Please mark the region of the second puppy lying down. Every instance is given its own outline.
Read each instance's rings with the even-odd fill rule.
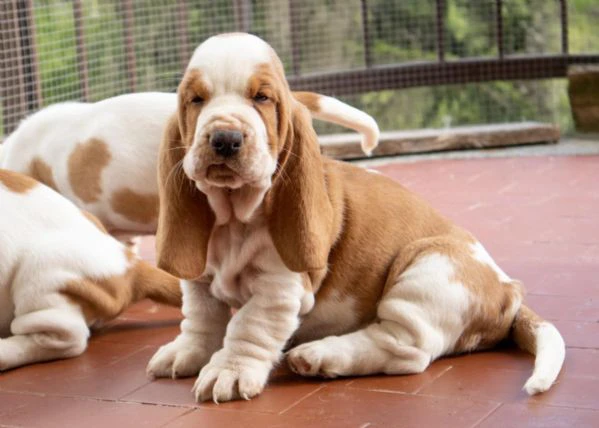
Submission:
[[[78,356],[86,349],[90,326],[115,318],[133,302],[148,297],[156,301],[178,306],[181,300],[179,280],[167,273],[139,259],[114,238],[107,234],[97,219],[81,211],[66,199],[47,187],[24,175],[0,169],[0,351],[0,371],[38,362]]]
[[[134,236],[155,233],[158,213],[157,160],[158,149],[167,120],[177,109],[177,94],[153,92],[122,95],[94,103],[67,102],[49,106],[25,119],[14,133],[8,137],[1,149],[0,167],[29,175],[52,188],[98,218],[114,236],[127,243]],[[334,98],[308,92],[296,92],[295,96],[309,108],[313,117],[341,125],[359,131],[363,135],[362,147],[368,153],[377,145],[379,132],[376,122],[369,115]]]

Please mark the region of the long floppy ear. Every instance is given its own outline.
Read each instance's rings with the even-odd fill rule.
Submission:
[[[303,272],[325,268],[333,239],[333,224],[334,214],[332,205],[328,195],[320,150],[316,134],[312,126],[311,118],[306,108],[292,98],[291,115],[284,145],[279,155],[278,170],[273,179],[273,184],[266,197],[265,204],[269,230],[276,248],[286,266],[292,271]]]
[[[158,163],[158,181],[160,205],[156,241],[157,263],[159,267],[180,278],[189,279],[197,278],[203,273],[206,262],[208,241],[214,221],[214,215],[209,206],[206,196],[195,187],[193,182],[184,173],[182,166],[182,160],[186,152],[182,139],[177,116],[175,113],[170,119],[167,125],[160,148]]]

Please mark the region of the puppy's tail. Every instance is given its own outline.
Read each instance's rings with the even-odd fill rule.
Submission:
[[[145,261],[139,260],[134,267],[134,276],[132,285],[133,289],[133,302],[144,298],[148,298],[157,302],[173,306],[180,307],[182,303],[182,292],[179,279],[161,269],[151,265]]]
[[[546,321],[526,306],[522,304],[512,324],[512,336],[518,347],[536,356],[533,374],[526,382],[523,389],[530,395],[538,394],[549,389],[559,374],[565,358],[565,344],[561,335],[554,325]]]
[[[335,98],[311,92],[293,92],[295,98],[309,109],[313,117],[317,119],[337,124],[354,130],[362,135],[361,146],[364,153],[371,156],[373,150],[378,144],[380,132],[378,125],[372,116]]]

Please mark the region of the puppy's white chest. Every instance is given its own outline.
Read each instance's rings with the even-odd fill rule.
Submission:
[[[253,295],[253,286],[260,275],[266,273],[269,269],[268,255],[270,248],[270,239],[266,227],[242,224],[236,221],[225,225],[215,227],[210,238],[206,273],[212,278],[211,291],[214,296],[232,306],[237,307],[242,306]]]

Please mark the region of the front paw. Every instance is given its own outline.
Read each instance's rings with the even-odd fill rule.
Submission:
[[[272,366],[270,362],[256,360],[256,359],[231,355],[225,350],[221,350],[213,355],[212,359],[201,371],[193,389],[197,401],[204,401],[212,399],[216,403],[242,398],[248,400],[260,394],[265,386]]]
[[[161,347],[153,356],[147,366],[146,371],[147,375],[151,378],[169,377],[173,379],[183,377],[188,377],[197,375],[202,367],[208,362],[211,354],[199,343],[192,339],[179,336],[173,341]]]

